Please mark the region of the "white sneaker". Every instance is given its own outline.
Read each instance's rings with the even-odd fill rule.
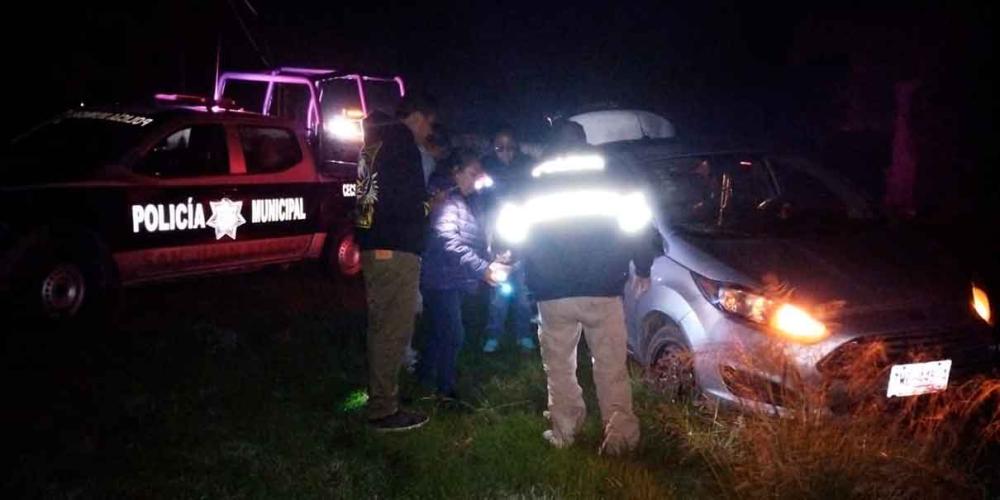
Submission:
[[[499,342],[495,339],[488,339],[484,345],[483,352],[488,353],[493,353],[497,351],[499,346]]]
[[[543,432],[543,438],[548,442],[554,447],[558,449],[562,449],[568,447],[571,443],[567,442],[561,438],[556,436],[552,430],[547,430]]]

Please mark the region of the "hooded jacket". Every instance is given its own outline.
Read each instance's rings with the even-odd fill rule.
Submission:
[[[390,119],[387,115],[377,112],[364,120],[365,144],[360,156],[358,165],[356,234],[361,250],[387,249],[419,254],[422,250],[426,225],[426,192],[420,152],[409,129],[401,121]]]

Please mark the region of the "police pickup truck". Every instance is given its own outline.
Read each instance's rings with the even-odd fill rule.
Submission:
[[[347,216],[354,203],[353,171],[338,180],[319,174],[305,139],[287,122],[255,114],[222,109],[209,103],[201,105],[119,109],[74,109],[60,115],[11,142],[0,158],[0,291],[15,308],[55,320],[70,320],[92,315],[99,317],[112,305],[120,287],[182,277],[250,270],[269,265],[319,259],[333,272],[349,276],[360,272],[359,258]],[[158,96],[162,99],[184,102],[181,96]]]

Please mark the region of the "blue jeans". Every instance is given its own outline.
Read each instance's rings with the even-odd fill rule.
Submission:
[[[494,287],[491,291],[489,311],[489,317],[486,329],[486,335],[487,339],[499,340],[505,330],[505,325],[509,313],[513,315],[513,334],[517,340],[532,337],[530,330],[531,308],[525,284],[525,271],[521,265],[515,265],[509,276],[508,281],[514,290],[508,296],[502,293],[500,287]]]
[[[464,341],[464,329],[461,310],[464,292],[460,290],[423,290],[424,311],[428,326],[426,342],[421,352],[419,369],[417,374],[422,383],[429,385],[434,384],[440,394],[447,395],[453,392],[455,387],[457,358]]]

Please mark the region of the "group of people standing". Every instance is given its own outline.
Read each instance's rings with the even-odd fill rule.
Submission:
[[[418,428],[429,420],[425,414],[400,408],[398,375],[414,331],[414,318],[421,300],[427,335],[419,357],[418,378],[448,400],[458,399],[455,391],[457,358],[465,337],[462,314],[463,299],[485,284],[491,286],[484,352],[496,352],[509,316],[518,347],[529,351],[536,348],[528,290],[541,288],[539,332],[543,360],[548,377],[550,429],[544,437],[556,447],[571,444],[584,419],[582,393],[576,381],[576,347],[583,327],[595,361],[595,371],[608,451],[626,451],[638,443],[638,423],[631,409],[631,394],[625,364],[625,329],[620,295],[632,260],[636,264],[637,288],[647,287],[651,258],[632,251],[632,246],[623,245],[624,252],[607,254],[614,262],[596,262],[598,277],[594,280],[574,280],[570,286],[552,286],[551,280],[567,280],[557,271],[532,272],[532,266],[551,267],[551,249],[534,252],[508,247],[492,235],[500,198],[529,180],[532,160],[521,153],[512,130],[503,129],[494,136],[491,153],[482,158],[472,150],[453,149],[437,121],[437,104],[431,96],[409,92],[400,104],[395,117],[374,113],[365,120],[365,143],[359,162],[357,236],[361,250],[368,309],[367,347],[369,366],[369,400],[367,410],[370,425],[383,432]],[[581,147],[586,141],[581,128],[576,136]],[[573,259],[573,247],[558,257]],[[579,272],[580,262],[569,265],[569,272]],[[493,190],[478,192],[483,185],[493,185]],[[587,304],[564,299],[587,298]]]

